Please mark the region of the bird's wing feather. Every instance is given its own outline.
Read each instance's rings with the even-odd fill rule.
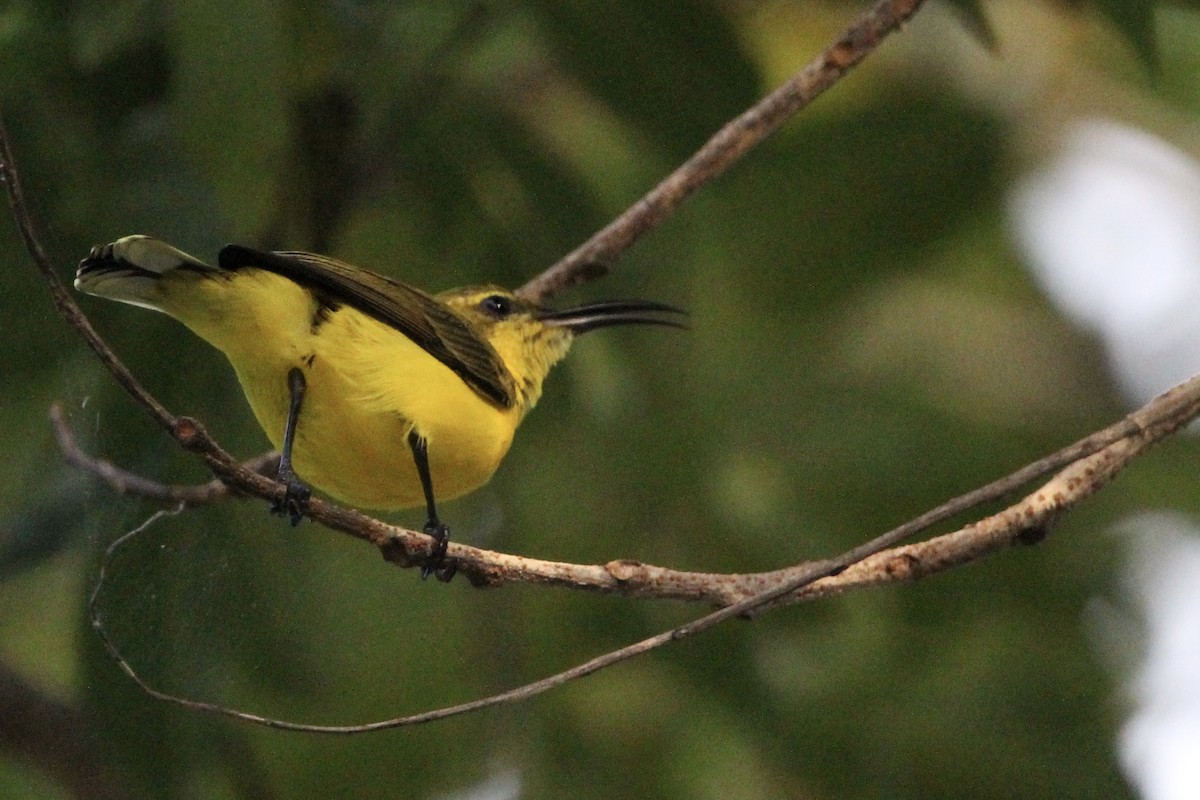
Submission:
[[[238,245],[227,245],[219,254],[220,268],[233,271],[247,267],[259,268],[283,276],[336,302],[345,304],[403,333],[452,370],[477,392],[503,407],[512,407],[516,396],[514,379],[493,347],[475,333],[458,313],[421,290],[329,257],[298,251],[266,252]]]

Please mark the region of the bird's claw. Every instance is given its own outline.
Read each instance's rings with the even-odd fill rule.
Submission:
[[[286,487],[284,495],[271,504],[270,510],[272,514],[288,516],[293,527],[298,525],[308,507],[311,496],[311,488],[294,476],[281,477]]]
[[[423,528],[424,533],[432,537],[435,541],[433,551],[426,563],[422,566],[420,574],[422,581],[432,575],[440,582],[449,582],[457,572],[457,566],[454,561],[446,559],[446,555],[449,538],[449,528],[443,523],[430,520]]]

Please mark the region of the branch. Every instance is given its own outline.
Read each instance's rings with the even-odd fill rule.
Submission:
[[[216,478],[204,484],[187,486],[166,484],[143,477],[120,468],[109,461],[92,457],[79,447],[69,426],[60,403],[56,402],[50,406],[49,414],[59,449],[67,463],[102,480],[118,494],[136,496],[155,501],[192,506],[203,505],[229,497],[232,493],[228,485]],[[243,463],[243,468],[268,478],[276,474],[279,460],[279,452],[268,452]]]
[[[781,126],[790,117],[802,110],[878,47],[882,40],[913,16],[925,0],[880,0],[860,15],[828,48],[779,88],[714,134],[698,151],[667,178],[589,240],[517,290],[518,296],[539,303],[570,287],[606,275],[621,254],[645,234],[669,218],[691,194],[720,175]]]
[[[873,586],[915,580],[976,560],[1007,547],[1039,542],[1062,515],[1102,487],[1138,455],[1200,414],[1200,377],[1196,377],[1158,397],[1121,422],[989,486],[997,487],[1039,466],[1095,446],[1091,454],[1076,460],[1033,493],[1004,510],[954,532],[912,545],[888,548],[912,528],[960,503],[973,502],[988,486],[964,496],[837,557],[758,576],[715,576],[721,578],[752,577],[767,583],[738,600],[693,621],[600,656],[540,680],[481,699],[411,715],[364,724],[329,726],[285,721],[164,692],[146,683],[122,656],[107,634],[97,609],[107,565],[118,548],[169,512],[161,511],[111,544],[103,559],[100,574],[88,605],[93,627],[120,668],[150,696],[200,712],[211,713],[276,729],[336,735],[350,735],[431,722],[529,698],[679,640],[698,634],[734,617],[746,617],[771,607]],[[637,564],[642,571],[657,572],[660,581],[667,571]]]
[[[1199,375],[1157,397],[1122,420],[984,486],[957,497],[828,562],[802,562],[776,571],[738,574],[687,572],[621,558],[604,564],[581,564],[543,560],[482,549],[451,541],[447,554],[474,585],[491,587],[527,583],[653,599],[669,599],[727,606],[796,580],[818,564],[831,565],[827,574],[847,570],[808,588],[792,600],[923,577],[978,558],[1019,541],[1030,531],[1051,524],[1050,506],[1064,511],[1089,495],[1153,443],[1177,431],[1200,414],[1200,379]],[[413,553],[415,533],[313,497],[308,514],[316,521],[374,545],[388,559],[406,567],[423,563],[424,553]],[[1007,511],[950,534],[898,549],[900,542],[977,506],[1008,496],[1031,482],[1066,467],[1066,471]],[[143,482],[153,487],[149,498],[174,502],[187,499],[169,494],[162,485],[128,473],[82,453],[74,462],[105,479],[107,469],[117,470],[123,490],[132,493]],[[1061,492],[1057,482],[1073,470],[1085,472],[1073,478],[1069,493]],[[241,469],[225,477],[239,493],[254,494],[238,482]],[[69,449],[77,449],[68,431],[62,431]],[[250,472],[255,480],[271,486],[272,480]],[[1025,520],[1024,527],[1013,527],[1013,520]]]

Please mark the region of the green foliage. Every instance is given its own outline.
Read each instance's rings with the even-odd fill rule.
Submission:
[[[1107,19],[1133,50],[1146,67],[1154,71],[1159,65],[1158,41],[1155,28],[1156,8],[1169,3],[1140,0],[1072,0],[1072,5],[1093,9]],[[997,38],[981,0],[947,0],[960,15],[963,25],[985,46],[991,49],[997,46]],[[1195,0],[1174,0],[1177,4],[1196,5]]]
[[[916,60],[904,34],[626,255],[612,277],[573,296],[649,297],[689,308],[692,331],[615,331],[583,340],[555,375],[491,485],[443,510],[458,540],[532,556],[593,563],[622,557],[705,571],[770,569],[843,549],[1069,441],[1122,413],[1097,346],[1049,309],[1010,250],[1003,213],[1021,125]],[[527,797],[1119,797],[1126,792],[1114,758],[1116,688],[1084,636],[1082,608],[1110,586],[1117,555],[1105,527],[1145,501],[1195,506],[1195,481],[1170,467],[1195,447],[1189,442],[1123,480],[1041,546],[913,586],[832,599],[728,626],[522,705],[413,729],[335,740],[266,731],[169,707],[143,696],[104,654],[83,616],[102,548],[155,510],[64,469],[44,416],[59,397],[85,450],[163,482],[202,482],[209,476],[139,414],[53,313],[11,225],[0,225],[3,450],[0,487],[0,659],[39,688],[86,710],[92,723],[72,734],[109,769],[105,779],[136,797],[446,797],[498,776],[515,776]],[[0,10],[0,97],[34,211],[64,280],[91,245],[143,231],[207,257],[226,241],[326,251],[432,290],[481,280],[516,286],[588,236],[763,92],[781,51],[797,70],[854,12],[789,4],[481,2],[12,2]],[[235,501],[164,520],[118,557],[101,607],[125,654],[156,686],[282,718],[332,723],[369,721],[467,700],[526,682],[682,621],[701,609],[522,587],[490,591],[420,582],[360,544],[307,523],[293,531],[255,502]],[[226,364],[169,319],[85,298],[81,302],[99,330],[169,409],[201,418],[226,447],[248,457],[266,448]],[[1146,60],[1155,54],[1154,8],[1134,0],[1094,4]],[[0,798],[40,795],[47,779],[13,753],[0,756]],[[977,36],[988,37],[987,6],[960,0]],[[1165,75],[1191,51],[1168,36]],[[1127,68],[1119,55],[1094,70]]]
[[[1102,14],[1107,17],[1147,66],[1151,68],[1157,67],[1158,53],[1154,28],[1155,12],[1155,4],[1139,0],[1091,0],[1095,8]]]
[[[953,7],[960,16],[963,26],[984,46],[990,50],[994,50],[998,45],[996,34],[983,6],[982,0],[948,0],[949,5]]]

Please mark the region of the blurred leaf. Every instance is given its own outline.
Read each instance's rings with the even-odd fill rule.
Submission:
[[[998,43],[995,31],[984,9],[982,0],[949,0],[949,4],[959,16],[963,25],[972,36],[984,47],[990,51],[996,52]]]
[[[290,105],[293,84],[280,6],[269,0],[179,0],[170,16],[174,85],[172,104],[174,118],[193,163],[212,183],[223,208],[229,239],[254,241],[260,237],[277,198],[290,129]]]
[[[1157,71],[1159,64],[1158,48],[1155,31],[1155,0],[1089,0],[1114,26],[1127,41],[1144,64],[1152,71]]]
[[[29,506],[19,515],[0,520],[0,581],[12,574],[32,568],[68,550],[78,547],[79,519],[85,512],[84,502],[66,503],[60,494]],[[55,488],[74,495],[82,494],[81,489],[87,479],[73,474],[69,479],[60,482],[50,481]]]
[[[757,70],[741,48],[728,17],[718,13],[711,4],[694,0],[676,3],[604,2],[592,0],[574,3],[540,2],[535,5],[555,50],[570,75],[639,128],[646,129],[673,162],[688,156],[723,124],[751,104],[760,92]]]
[[[152,21],[154,5],[150,0],[102,0],[94,3],[79,4],[70,17],[71,51],[75,63],[86,70],[94,69],[114,58],[122,57],[125,51],[138,49],[152,38],[160,27]]]

